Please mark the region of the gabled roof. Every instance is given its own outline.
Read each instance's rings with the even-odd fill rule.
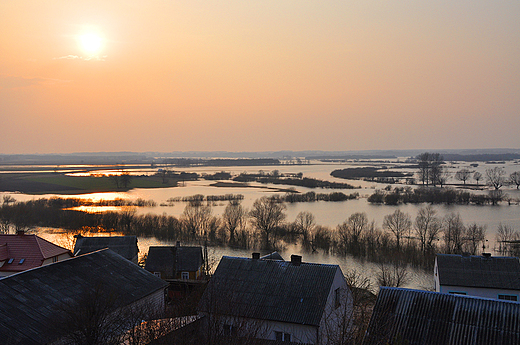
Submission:
[[[74,255],[80,255],[85,254],[102,249],[108,248],[127,259],[131,261],[132,259],[136,258],[138,254],[137,237],[135,236],[108,236],[86,237],[81,236],[77,237],[74,249]]]
[[[68,253],[72,255],[69,250],[56,245],[33,234],[0,234],[0,261],[13,259],[12,264],[5,263],[0,269],[0,271],[18,272],[41,266],[44,260],[53,257]]]
[[[170,276],[174,274],[174,270],[178,272],[183,271],[195,272],[202,266],[203,262],[202,251],[202,247],[178,246],[151,246],[149,250],[146,261],[145,269],[151,272],[163,272]]]
[[[520,262],[518,258],[513,257],[474,256],[438,254],[436,258],[440,284],[442,285],[486,288],[520,290]]]
[[[224,256],[221,260],[202,297],[199,307],[199,311],[257,319],[319,326],[335,276],[340,268],[336,265],[331,265],[304,263],[297,265],[284,261],[228,257]]]
[[[389,288],[381,287],[366,334],[362,344],[387,344],[395,342],[412,345],[427,344],[432,345],[463,344],[520,344],[520,303],[479,298],[466,296],[396,288]]]
[[[52,341],[61,336],[50,332],[49,322],[53,323],[60,319],[61,307],[65,301],[74,301],[81,297],[87,291],[91,291],[101,285],[105,291],[116,291],[121,305],[127,305],[135,302],[167,286],[164,281],[110,250],[106,249],[15,274],[0,280],[0,339],[8,339],[15,344],[45,344]]]

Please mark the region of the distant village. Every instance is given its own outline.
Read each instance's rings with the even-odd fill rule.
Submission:
[[[0,234],[0,344],[274,344],[283,343],[308,344],[520,344],[520,260],[515,257],[496,257],[488,253],[473,255],[437,254],[433,273],[435,291],[414,290],[395,287],[379,287],[377,296],[365,287],[362,278],[344,274],[338,265],[310,263],[297,254],[285,259],[277,251],[264,255],[253,251],[250,257],[221,257],[213,273],[209,275],[206,248],[199,246],[186,246],[179,242],[175,245],[150,247],[145,260],[138,263],[137,236],[87,237],[76,235],[73,252],[35,235],[19,231],[15,234]]]

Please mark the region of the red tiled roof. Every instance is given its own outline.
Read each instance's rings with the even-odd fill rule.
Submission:
[[[13,259],[12,263],[5,262],[0,271],[18,272],[41,266],[44,260],[50,258],[71,252],[64,248],[58,246],[35,235],[27,235],[29,234],[18,235],[0,234],[0,260]]]

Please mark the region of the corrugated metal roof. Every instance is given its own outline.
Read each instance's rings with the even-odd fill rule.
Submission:
[[[6,262],[0,269],[1,271],[12,272],[18,272],[41,266],[44,260],[50,258],[64,254],[70,253],[70,251],[54,244],[33,234],[0,234],[0,244],[2,249],[0,251],[0,260],[14,259],[11,264]]]
[[[127,259],[131,261],[138,256],[137,236],[103,236],[85,237],[81,236],[77,238],[74,249],[74,255],[80,255],[103,249],[108,248]]]
[[[339,266],[333,265],[302,263],[298,266],[294,265],[290,262],[274,260],[257,260],[246,258],[223,257],[220,262],[199,304],[200,311],[258,319],[319,326],[320,322],[334,278]]]
[[[110,250],[102,250],[19,273],[0,279],[0,343],[6,339],[11,343],[22,344],[45,344],[60,336],[56,334],[49,333],[52,329],[51,325],[61,318],[60,307],[68,301],[74,301],[81,297],[85,292],[93,289],[97,286],[102,286],[107,291],[116,291],[121,305],[127,305],[133,303],[150,294],[166,287],[167,283],[158,278]]]
[[[494,257],[453,255],[443,254],[438,254],[436,258],[438,268],[439,280],[441,285],[459,286],[503,289],[520,290],[520,262],[518,258],[514,257]]]
[[[497,345],[520,344],[520,303],[424,291],[381,287],[364,340],[362,344],[389,344],[397,342],[413,345],[426,344],[435,345],[492,344]]]

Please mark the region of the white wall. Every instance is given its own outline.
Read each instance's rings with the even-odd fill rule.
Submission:
[[[498,289],[477,288],[471,287],[452,286],[442,285],[439,292],[444,293],[461,292],[465,292],[469,296],[473,296],[494,299],[498,299],[498,295],[501,294],[509,295],[513,295],[517,296],[517,300],[520,301],[520,291],[516,290]]]

